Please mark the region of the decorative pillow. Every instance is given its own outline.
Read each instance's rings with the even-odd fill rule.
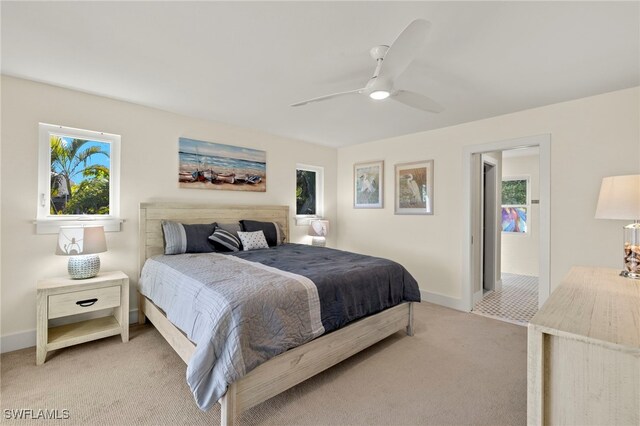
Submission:
[[[265,238],[263,231],[256,231],[254,232],[238,232],[238,234],[242,243],[243,249],[245,251],[257,249],[270,248]]]
[[[220,251],[227,251],[236,252],[240,250],[241,244],[240,240],[237,236],[237,231],[235,233],[218,226],[213,233],[213,234],[208,237],[210,240],[214,242],[214,246]]]
[[[206,224],[194,224],[190,225],[171,221],[162,221],[162,226],[165,244],[165,254],[200,253],[207,253],[215,251],[213,243],[208,240],[208,236],[212,233],[216,226],[216,223]]]
[[[282,239],[280,229],[277,223],[273,222],[265,222],[250,220],[241,220],[242,230],[248,232],[263,231],[266,240],[269,246],[271,247],[279,245],[282,243]]]

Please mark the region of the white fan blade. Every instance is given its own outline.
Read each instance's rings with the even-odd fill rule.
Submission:
[[[383,59],[382,65],[379,73],[380,77],[386,77],[393,81],[405,70],[416,57],[420,51],[420,48],[424,45],[431,23],[422,19],[418,19],[411,22],[399,35],[389,48]]]
[[[439,104],[433,100],[423,95],[416,93],[408,91],[403,90],[399,90],[390,97],[395,100],[411,107],[430,112],[435,113],[439,113],[444,111],[444,107]]]
[[[310,103],[317,102],[325,100],[346,95],[357,94],[361,93],[365,89],[358,89],[354,90],[341,92],[323,96],[314,98],[293,104],[290,106],[295,107],[305,105]]]

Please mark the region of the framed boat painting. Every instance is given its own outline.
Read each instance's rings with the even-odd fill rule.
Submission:
[[[383,208],[383,183],[384,161],[376,161],[374,162],[362,163],[354,164],[354,208]]]
[[[178,179],[180,188],[212,189],[242,191],[266,192],[266,152],[254,149],[202,141],[179,137],[179,174]]]
[[[433,178],[434,160],[415,162],[399,164],[395,165],[395,214],[404,215],[433,215],[433,190],[434,192]]]

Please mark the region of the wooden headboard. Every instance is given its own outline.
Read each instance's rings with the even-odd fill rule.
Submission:
[[[147,203],[140,203],[139,216],[139,275],[146,259],[164,252],[164,244],[161,220],[171,220],[187,224],[216,222],[223,223],[236,222],[243,219],[273,222],[277,223],[284,234],[285,240],[289,241],[289,206],[233,205],[199,204],[177,202],[173,203],[165,202],[151,202]]]

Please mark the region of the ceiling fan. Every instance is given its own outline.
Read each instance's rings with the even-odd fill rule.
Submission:
[[[373,47],[370,51],[372,58],[376,60],[377,64],[373,75],[363,88],[317,97],[290,105],[296,107],[333,98],[350,95],[366,95],[375,100],[391,99],[417,109],[435,113],[443,112],[444,108],[433,100],[425,96],[411,91],[399,90],[394,87],[394,80],[403,73],[413,61],[426,40],[427,33],[431,24],[427,21],[420,18],[411,22],[399,35],[391,46],[382,45]]]

